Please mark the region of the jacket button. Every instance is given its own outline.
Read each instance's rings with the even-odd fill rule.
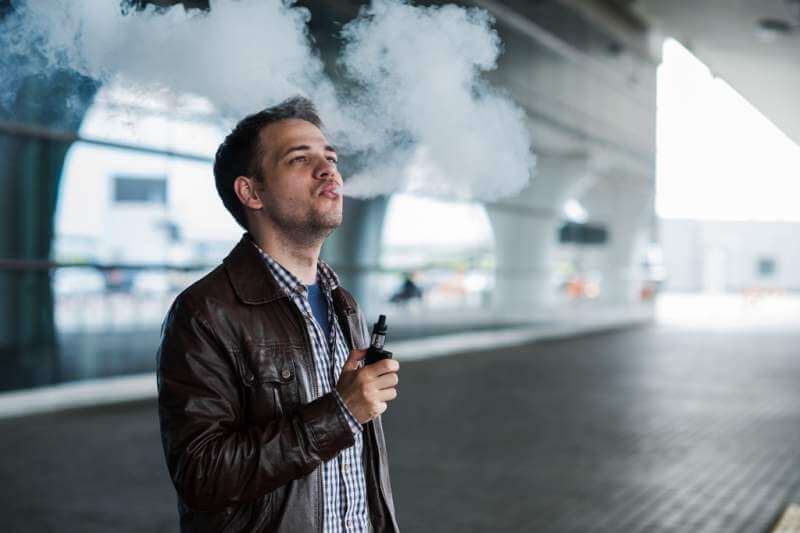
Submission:
[[[288,368],[284,368],[281,373],[282,378],[285,379],[289,379],[291,376],[291,372]]]

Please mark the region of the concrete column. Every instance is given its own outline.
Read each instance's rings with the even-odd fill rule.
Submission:
[[[590,185],[594,179],[588,155],[583,153],[561,156],[539,156],[535,175],[526,189],[516,197],[486,205],[487,211],[494,231],[496,262],[496,285],[494,305],[500,317],[511,320],[529,320],[543,308],[553,304],[555,295],[551,277],[553,272],[553,255],[557,240],[557,230],[563,220],[562,209],[565,202]]]
[[[584,264],[586,268],[599,270],[602,275],[601,293],[597,301],[606,304],[627,304],[639,302],[643,271],[641,265],[645,247],[653,239],[654,207],[654,192],[652,182],[644,177],[617,175],[605,175],[597,180],[578,200],[588,210],[590,221],[602,222],[609,231],[609,240],[593,264]]]
[[[63,159],[71,143],[5,133],[0,136],[0,259],[49,260],[53,236],[53,223]],[[58,349],[54,318],[54,304],[49,270],[25,271],[0,270],[0,357],[5,365],[0,381],[0,389],[21,387],[50,382],[58,375]],[[21,85],[12,109],[0,109],[0,119],[71,131],[77,129],[96,89],[96,83],[72,73],[60,71],[48,76],[28,79]]]
[[[326,241],[320,256],[334,267],[344,287],[350,291],[364,305],[368,298],[371,273],[379,264],[382,242],[382,233],[384,220],[390,197],[383,196],[367,200],[345,198],[344,207],[343,222]]]

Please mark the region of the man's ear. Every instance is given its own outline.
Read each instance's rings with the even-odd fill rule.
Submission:
[[[262,202],[258,194],[258,190],[256,187],[256,180],[252,178],[244,176],[238,176],[233,183],[234,190],[241,203],[245,206],[252,209],[261,209],[263,206]]]

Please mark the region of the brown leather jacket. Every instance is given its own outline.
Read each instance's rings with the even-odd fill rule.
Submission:
[[[293,302],[281,291],[246,233],[220,266],[178,295],[163,324],[157,367],[161,435],[167,466],[177,492],[181,532],[271,532],[314,533],[323,531],[323,508],[321,464],[355,443],[350,429],[332,393],[311,401],[315,373],[306,326]],[[388,459],[380,417],[364,425],[364,459],[370,521],[376,532],[398,532],[388,470]],[[350,347],[365,348],[370,338],[357,302],[341,287],[333,292],[334,310]]]

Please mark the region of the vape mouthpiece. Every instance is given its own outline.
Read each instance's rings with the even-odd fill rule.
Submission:
[[[390,358],[392,357],[392,353],[383,349],[385,343],[387,330],[386,315],[379,315],[379,319],[373,326],[371,342],[365,357],[365,364],[370,364],[382,359]]]
[[[387,331],[386,316],[384,315],[379,315],[379,320],[373,326],[371,342],[371,346],[379,350],[383,348]]]
[[[384,315],[379,315],[379,319],[378,322],[374,323],[373,330],[373,335],[381,335],[385,336],[387,331],[386,316]]]

